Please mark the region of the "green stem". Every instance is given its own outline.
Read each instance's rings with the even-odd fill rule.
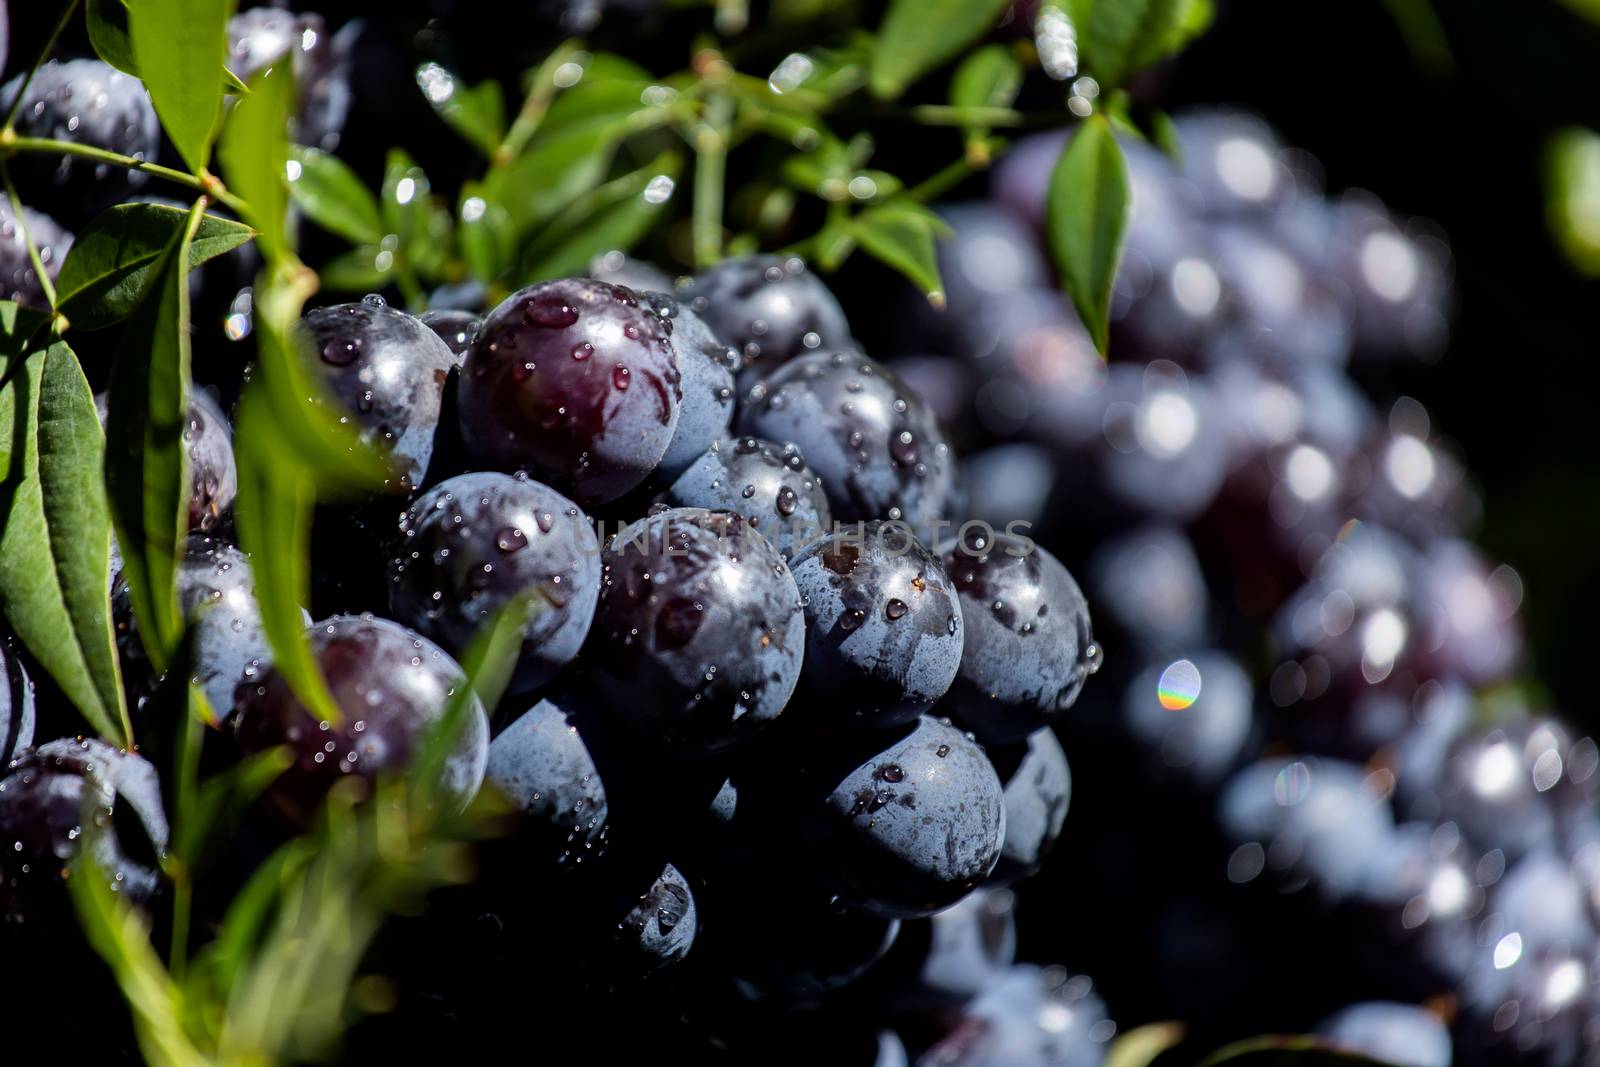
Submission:
[[[703,124],[695,131],[692,142],[696,155],[692,229],[695,264],[699,270],[711,266],[721,258],[723,231],[722,217],[732,102],[722,93],[713,93],[705,104]]]
[[[963,107],[948,105],[919,105],[909,109],[905,114],[914,121],[927,125],[950,126],[1018,127],[1048,121],[1054,123],[1060,123],[1060,116],[1031,116],[1010,108],[996,107]]]
[[[963,157],[947,165],[918,184],[907,189],[905,195],[921,203],[928,203],[941,197],[979,170],[970,158]],[[989,144],[991,157],[1000,143],[992,140]]]
[[[0,153],[10,154],[19,152],[75,156],[152,175],[202,193],[223,204],[237,214],[243,215],[249,213],[249,205],[224,189],[216,178],[201,177],[88,145],[45,138],[13,136],[8,131],[0,134]]]
[[[527,95],[519,112],[501,144],[493,155],[493,165],[498,168],[507,165],[522,152],[535,134],[559,88],[555,80],[556,72],[583,49],[582,41],[568,40],[556,48],[537,68]]]
[[[13,100],[8,107],[3,128],[7,130],[12,129],[28,89],[37,72],[48,59],[59,37],[76,12],[79,0],[70,0],[54,28],[44,44],[37,58],[24,77]]]
[[[29,231],[20,200],[7,166],[0,160],[0,177],[11,203],[14,220],[22,236],[29,260],[47,302],[53,312],[56,307],[56,292],[53,281],[45,269],[36,244]]]

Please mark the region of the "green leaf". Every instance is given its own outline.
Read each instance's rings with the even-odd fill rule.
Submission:
[[[187,223],[187,211],[160,204],[125,204],[114,207],[96,218],[76,239],[57,277],[58,308],[76,328],[93,330],[112,325],[131,314],[153,282],[159,260],[169,244]],[[254,231],[240,222],[205,214],[188,249],[186,270],[192,270],[206,261],[241,246],[251,238]]]
[[[1559,0],[1566,6],[1575,12],[1595,22],[1600,23],[1600,0]]]
[[[537,136],[526,151],[505,168],[491,171],[485,179],[486,198],[504,207],[517,235],[533,231],[541,222],[558,215],[579,196],[591,190],[603,180],[617,148],[617,141],[606,128],[591,128],[560,137]]]
[[[296,99],[291,63],[279,63],[258,73],[250,81],[250,94],[241,98],[232,109],[223,132],[219,154],[229,188],[249,204],[259,247],[268,260],[277,258],[294,246],[289,226],[287,181],[288,155],[287,127]]]
[[[1232,1043],[1202,1060],[1201,1067],[1220,1067],[1225,1064],[1235,1067],[1351,1067],[1362,1064],[1374,1064],[1373,1060],[1353,1052],[1341,1050],[1322,1037],[1307,1035],[1265,1035]]]
[[[852,222],[850,232],[862,249],[904,275],[920,288],[929,301],[937,307],[943,307],[944,297],[935,248],[935,236],[944,224],[927,209],[910,201],[900,200],[862,211]]]
[[[892,0],[878,33],[870,64],[869,83],[872,93],[881,98],[896,98],[920,76],[951,58],[994,26],[1007,5],[1007,0]]]
[[[387,158],[380,199],[381,214],[387,232],[397,236],[401,249],[409,251],[426,231],[428,200],[431,194],[431,186],[425,173],[406,152],[399,149],[391,149]]]
[[[138,77],[132,42],[129,35],[129,14],[125,0],[86,0],[85,11],[88,37],[94,52],[105,62],[120,71]]]
[[[1001,44],[992,44],[976,50],[961,63],[952,78],[950,96],[951,104],[958,107],[1011,107],[1022,87],[1023,68],[1010,49]]]
[[[459,78],[438,64],[430,62],[418,67],[415,80],[431,106],[449,126],[487,157],[493,156],[505,136],[505,104],[502,88],[493,80],[469,87],[463,84]]]
[[[237,414],[235,436],[239,487],[234,506],[235,522],[241,545],[250,556],[263,629],[274,657],[274,670],[283,677],[300,701],[320,719],[339,723],[343,717],[329,689],[306,636],[302,605],[309,602],[309,563],[311,526],[316,496],[316,478],[298,460],[273,417],[264,392],[252,389],[242,397]]]
[[[512,266],[515,260],[514,236],[509,215],[505,208],[490,196],[482,183],[468,182],[463,185],[458,212],[458,239],[462,255],[473,278],[486,283],[496,280]]]
[[[227,44],[226,25],[234,5],[223,0],[140,0],[128,9],[128,28],[139,75],[149,92],[162,125],[191,171],[198,173],[208,164],[220,118],[223,95],[223,72]]]
[[[145,650],[158,670],[164,670],[182,637],[184,627],[177,589],[177,569],[188,527],[190,483],[183,433],[187,423],[190,353],[190,314],[185,267],[192,228],[198,224],[198,206],[182,228],[175,233],[151,269],[149,293],[128,324],[112,368],[107,415],[105,476],[130,596]]]
[[[1545,157],[1546,214],[1551,231],[1570,263],[1579,271],[1590,276],[1600,276],[1600,133],[1587,129],[1572,127],[1557,132],[1547,143]]]
[[[1131,197],[1125,160],[1105,117],[1097,115],[1083,122],[1073,133],[1055,167],[1050,181],[1046,228],[1048,243],[1065,287],[1102,355],[1107,351],[1112,290],[1131,213]]]
[[[293,762],[292,754],[282,748],[273,748],[248,756],[203,783],[190,810],[190,817],[174,826],[172,853],[192,869],[201,863],[213,845],[234,829],[249,807]]]
[[[393,253],[379,246],[363,245],[335,257],[324,264],[318,273],[322,288],[335,292],[365,294],[384,289],[393,279]]]
[[[7,385],[0,389],[0,610],[22,642],[100,736],[126,746],[134,741],[124,702],[109,607],[109,560],[111,521],[102,472],[104,445],[92,394],[75,356],[64,342],[34,345],[29,339],[42,332],[45,318],[9,302],[0,302],[0,356]]]
[[[291,146],[290,151],[293,163],[289,168],[289,194],[296,206],[321,227],[356,244],[377,244],[386,233],[376,198],[349,167],[335,156],[314,148]]]
[[[1123,85],[1132,76],[1182,47],[1210,22],[1211,0],[1076,0],[1069,5],[1079,37],[1079,47],[1084,66],[1094,74],[1104,91]]]
[[[644,167],[600,187],[563,215],[561,223],[545,230],[524,252],[526,268],[524,283],[582,273],[595,255],[614,249],[629,251],[651,228],[667,209],[684,161],[677,151],[663,153]]]
[[[1103,1067],[1149,1067],[1160,1054],[1176,1046],[1183,1038],[1184,1026],[1174,1021],[1148,1024],[1120,1034],[1108,1049]]]

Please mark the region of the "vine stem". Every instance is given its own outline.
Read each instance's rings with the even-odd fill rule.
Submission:
[[[521,154],[536,132],[560,87],[557,83],[557,72],[583,50],[583,42],[569,39],[560,45],[540,64],[533,77],[531,86],[517,115],[491,160],[493,167],[504,167]]]
[[[706,101],[702,124],[695,132],[692,143],[696,154],[692,228],[695,264],[699,270],[717,263],[722,254],[723,222],[722,216],[732,104],[724,94],[714,93]]]
[[[221,203],[237,214],[248,214],[248,205],[222,187],[221,182],[213,176],[202,177],[88,145],[45,138],[17,136],[8,128],[0,131],[0,154],[29,153],[75,156],[151,175],[189,188]]]
[[[8,107],[3,128],[8,132],[12,129],[28,89],[37,72],[47,60],[53,50],[58,39],[77,11],[79,0],[69,0],[60,18],[44,44],[37,58],[24,76],[16,94]]]

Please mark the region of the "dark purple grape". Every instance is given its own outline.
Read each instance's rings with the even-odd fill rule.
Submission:
[[[463,365],[459,406],[463,435],[470,458],[503,470],[525,469],[588,502],[610,502],[641,483],[656,468],[671,443],[680,417],[682,394],[672,335],[675,324],[642,304],[633,290],[589,280],[569,279],[531,286],[508,297],[484,321]]]
[[[1001,888],[980,888],[924,920],[928,933],[926,949],[918,964],[912,988],[901,993],[913,1003],[960,1004],[979,994],[1000,979],[1015,960],[1018,938],[1015,916],[1016,900],[1014,892]],[[1008,815],[1007,836],[1011,832]]]
[[[944,285],[945,310],[926,314],[940,316],[947,329],[976,312],[984,305],[1022,289],[1048,288],[1053,282],[1035,236],[1013,213],[987,202],[977,201],[941,206],[940,214],[952,232],[937,244],[940,277]]]
[[[1394,1067],[1451,1067],[1453,1060],[1449,1030],[1437,1015],[1417,1005],[1378,1001],[1369,1001],[1349,1005],[1317,1024],[1316,1031],[1340,1048]]]
[[[160,883],[160,863],[167,844],[168,830],[156,769],[143,758],[92,739],[77,738],[53,741],[23,752],[8,763],[0,782],[0,849],[0,914],[5,922],[18,923],[71,915],[62,884],[82,841],[87,841],[93,858],[121,897],[136,904],[147,902]],[[84,827],[86,816],[94,825]]]
[[[1157,660],[1138,674],[1123,692],[1122,724],[1143,755],[1144,767],[1153,778],[1175,778],[1202,788],[1211,788],[1239,762],[1254,731],[1254,691],[1249,675],[1232,657],[1216,649],[1199,649],[1175,660]]]
[[[662,509],[616,534],[604,551],[600,600],[584,656],[598,690],[619,718],[670,748],[690,755],[726,751],[748,742],[782,713],[798,680],[804,653],[805,620],[795,582],[777,549],[736,514],[692,508]]]
[[[617,954],[646,973],[680,962],[688,955],[697,935],[698,919],[695,899],[688,882],[674,866],[666,864],[652,883],[631,904],[617,923],[615,933]]]
[[[13,647],[7,642],[0,640],[0,767],[8,764],[15,755],[32,745],[37,718],[35,693],[33,684]]]
[[[481,324],[481,318],[469,311],[457,310],[431,310],[420,316],[420,321],[441,338],[458,361],[462,360]]]
[[[1352,191],[1329,210],[1320,248],[1326,268],[1349,291],[1353,308],[1357,356],[1364,359],[1437,358],[1448,342],[1450,330],[1452,267],[1450,248],[1433,229],[1415,223],[1401,224],[1370,194]]]
[[[1285,157],[1285,149],[1274,130],[1254,114],[1221,108],[1196,108],[1176,116],[1175,123],[1183,160],[1183,174],[1198,190],[1202,211],[1215,217],[1259,215],[1273,207],[1293,199],[1297,193],[1295,176]]]
[[[620,251],[613,250],[598,255],[591,261],[588,276],[596,280],[628,288],[638,292],[652,291],[672,294],[676,287],[672,276],[652,263],[633,258]]]
[[[735,409],[734,373],[740,360],[736,352],[714,334],[700,317],[661,292],[643,292],[639,296],[661,316],[673,320],[672,341],[675,361],[681,376],[681,411],[673,436],[657,470],[662,478],[674,478],[727,434]]]
[[[40,283],[28,252],[22,226],[18,224],[10,198],[0,199],[0,298],[42,310],[47,306]],[[53,281],[73,244],[73,236],[49,217],[24,206],[22,220],[39,253],[41,263]]]
[[[508,726],[490,743],[485,782],[502,793],[520,815],[515,849],[531,861],[533,871],[574,867],[603,858],[610,827],[610,809],[605,782],[585,739],[593,716],[568,699],[542,699]]]
[[[992,879],[999,884],[1009,884],[1036,873],[1060,836],[1071,800],[1071,772],[1060,743],[1049,729],[1041,729],[1030,735],[1025,744],[1017,746],[1021,751],[990,753],[1003,777],[1006,812],[1006,832],[1000,860]]]
[[[691,278],[681,290],[682,297],[718,336],[734,347],[741,355],[747,376],[767,375],[785,362],[812,350],[836,348],[850,344],[849,324],[833,293],[796,257],[746,256],[727,259]]]
[[[191,529],[208,530],[215,526],[230,507],[237,492],[237,471],[233,449],[231,428],[219,405],[205,390],[191,390],[187,421],[182,435],[188,449],[191,489],[189,507],[189,525]]]
[[[325,381],[334,396],[362,429],[363,437],[393,455],[404,486],[419,486],[432,456],[444,387],[456,359],[439,336],[413,316],[387,306],[381,297],[369,296],[358,302],[321,308],[308,313],[301,324]]]
[[[878,734],[827,753],[813,773],[828,792],[819,809],[807,816],[826,873],[847,903],[878,916],[908,918],[932,914],[958,901],[992,872],[999,859],[1007,822],[1002,785],[980,746],[947,722],[924,715],[915,725],[886,735]]]
[[[529,595],[534,603],[514,677],[519,687],[542,686],[577,655],[588,633],[600,587],[600,547],[591,522],[569,499],[526,477],[489,472],[465,474],[444,481],[417,499],[401,519],[402,541],[392,565],[388,600],[394,616],[458,655],[496,612],[518,595]]]
[[[1020,964],[1008,969],[990,986],[965,1006],[949,1031],[916,1061],[917,1067],[1005,1067],[1016,1064],[1049,1064],[1061,1067],[1100,1067],[1116,1028],[1087,976],[1071,976],[1062,968]]]
[[[1179,528],[1159,524],[1130,530],[1102,543],[1089,559],[1087,583],[1101,619],[1110,618],[1114,628],[1145,649],[1157,654],[1202,642],[1209,627],[1209,594],[1193,545]]]
[[[943,434],[919,398],[882,365],[862,355],[845,352],[817,352],[791,360],[751,389],[738,417],[741,432],[776,442],[795,443],[823,483],[834,519],[845,522],[900,518],[918,530],[936,518],[949,493],[956,462]]]
[[[906,528],[874,522],[857,525],[821,539],[792,558],[791,567],[805,608],[807,639],[802,682],[819,707],[845,724],[877,729],[913,722],[945,694],[960,667],[963,636],[961,605],[940,559],[921,545]]]
[[[820,480],[807,467],[799,449],[792,444],[780,446],[751,436],[718,440],[677,478],[662,498],[673,506],[733,511],[768,538],[786,559],[833,529],[832,515]]]
[[[299,93],[295,119],[295,141],[331,152],[337,147],[351,104],[349,77],[350,50],[355,40],[352,32],[329,33],[322,16],[314,13],[294,14],[274,7],[255,7],[236,14],[228,22],[229,70],[245,82],[288,52]]]
[[[106,150],[153,163],[159,154],[161,132],[156,113],[141,81],[96,59],[47,60],[32,79],[17,115],[16,131],[19,135],[60,140]],[[14,162],[13,173],[24,188],[31,186],[42,191],[54,186],[52,201],[81,213],[86,205],[100,204],[145,184],[146,174],[82,157],[37,155]],[[19,74],[0,89],[0,104],[11,105],[23,79]]]
[[[843,908],[809,887],[760,887],[758,883],[747,887],[726,911],[718,948],[741,994],[752,1001],[771,1000],[793,1004],[809,1004],[858,980],[889,951],[899,932],[901,922]]]
[[[943,706],[988,744],[1012,743],[1055,721],[1077,698],[1086,678],[1099,668],[1101,652],[1093,640],[1087,603],[1072,576],[1052,555],[1027,539],[1002,533],[989,537],[968,531],[943,550],[943,563],[961,600],[965,637],[960,669]]]
[[[310,631],[312,649],[343,718],[337,723],[318,720],[297,698],[282,675],[270,667],[237,687],[235,726],[239,746],[247,755],[287,744],[294,761],[266,792],[270,805],[292,825],[308,826],[330,788],[344,778],[370,781],[380,775],[401,773],[466,678],[453,659],[431,642],[394,622],[369,616],[335,616],[315,624]],[[449,795],[463,807],[475,796],[484,776],[488,747],[488,720],[475,696],[472,708],[443,768],[443,783]]]
[[[1256,225],[1235,223],[1214,228],[1210,235],[1213,265],[1229,298],[1226,326],[1213,341],[1212,359],[1228,360],[1243,357],[1263,363],[1344,365],[1351,349],[1350,315],[1334,284],[1314,271],[1268,230]]]

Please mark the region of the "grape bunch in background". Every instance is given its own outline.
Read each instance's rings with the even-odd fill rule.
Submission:
[[[1566,1065],[1600,1059],[1600,834],[1594,741],[1506,694],[1521,665],[1520,579],[1470,544],[1479,504],[1462,461],[1416,399],[1383,391],[1390,362],[1441,357],[1451,323],[1450,252],[1441,235],[1361,192],[1326,193],[1316,164],[1247,112],[1219,107],[1151,118],[1123,87],[1205,25],[1200,3],[1176,4],[1138,33],[1080,3],[946,5],[945,21],[893,4],[877,37],[792,53],[759,78],[735,70],[744,5],[714,5],[726,51],[697,35],[690,72],[661,77],[536,22],[552,47],[517,101],[426,61],[402,82],[484,158],[455,198],[398,148],[364,189],[359,88],[397,54],[368,21],[256,7],[227,20],[221,67],[164,54],[155,16],[100,0],[86,5],[89,59],[55,55],[7,82],[0,237],[0,457],[11,471],[0,538],[0,940],[9,1043],[40,1050],[89,1016],[85,1047],[172,1065],[442,1056],[519,1041],[541,1056],[700,1062],[1044,1067],[1268,1061]],[[952,60],[951,104],[911,103],[911,120],[959,133],[965,156],[917,183],[874,168],[872,136],[835,137],[823,120],[865,86],[881,105]],[[1024,69],[1035,68],[1081,123],[1011,139]],[[738,188],[735,150],[756,136],[791,154]],[[660,11],[554,4],[565,32]],[[413,44],[473,31],[442,13]],[[195,107],[187,78],[215,83],[217,106]]]

